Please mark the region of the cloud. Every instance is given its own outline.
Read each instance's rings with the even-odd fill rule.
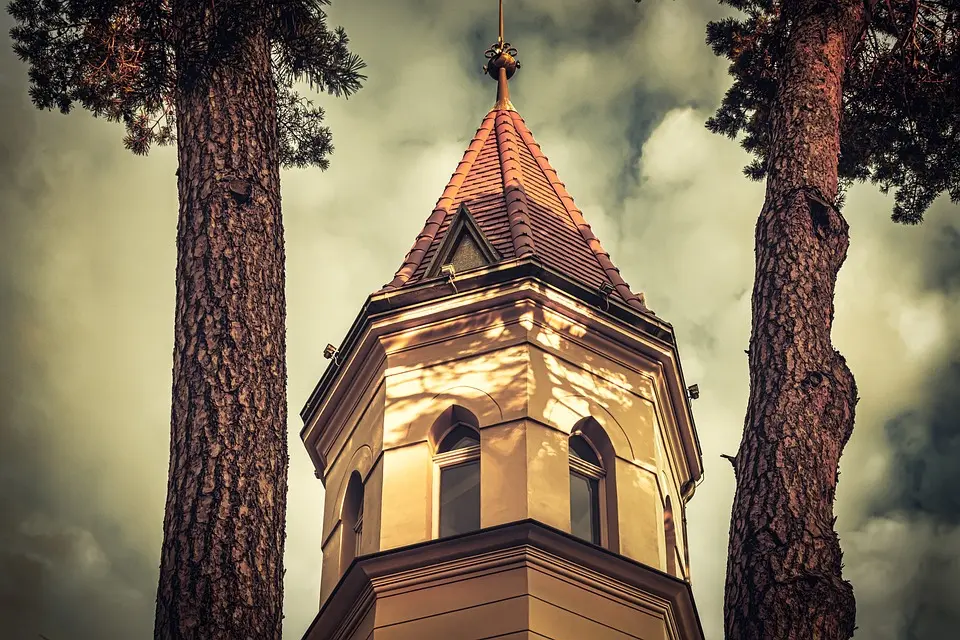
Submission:
[[[0,480],[0,610],[13,638],[148,638],[152,626],[167,470],[176,223],[175,154],[168,148],[141,160],[122,150],[120,129],[79,112],[68,117],[34,111],[26,99],[25,71],[5,43],[0,53],[0,354]],[[508,4],[507,38],[519,48],[523,68],[512,84],[514,102],[626,278],[677,331],[686,377],[703,391],[694,406],[707,472],[688,513],[695,596],[709,639],[722,638],[722,594],[733,477],[721,453],[734,453],[739,443],[748,389],[746,356],[753,271],[753,230],[764,188],[741,177],[747,158],[734,142],[708,134],[703,125],[729,85],[725,67],[703,43],[704,24],[728,10],[714,2],[528,0]],[[495,39],[492,4],[429,2],[336,2],[329,13],[369,64],[367,87],[348,101],[321,97],[337,146],[330,171],[288,171],[282,175],[286,231],[291,465],[285,566],[285,638],[298,638],[317,611],[323,491],[298,440],[300,407],[324,369],[323,346],[341,340],[366,296],[393,276],[494,97],[494,84],[480,74],[481,52]],[[933,640],[956,628],[960,597],[955,489],[959,412],[955,399],[960,358],[960,242],[955,207],[941,201],[921,228],[899,228],[889,222],[890,201],[862,186],[847,198],[853,245],[838,283],[835,341],[856,374],[861,396],[855,433],[845,452],[836,508],[848,575],[857,592],[861,638]]]
[[[862,529],[844,537],[846,557],[855,557],[857,562],[847,561],[847,570],[856,587],[858,600],[858,637],[880,640],[922,640],[953,637],[959,621],[955,595],[960,591],[960,567],[957,560],[960,555],[960,531],[952,527],[946,527],[927,518],[918,518],[904,514],[892,514],[870,519]]]
[[[932,211],[924,234],[928,253],[917,269],[916,302],[904,301],[899,310],[899,328],[908,354],[926,361],[912,401],[891,412],[882,422],[881,441],[886,453],[886,464],[874,490],[864,496],[862,524],[849,536],[851,543],[847,556],[855,586],[859,584],[862,637],[919,639],[951,637],[960,623],[960,502],[956,488],[960,478],[960,395],[960,339],[956,329],[960,324],[960,263],[957,259],[958,237],[955,214],[944,201]]]

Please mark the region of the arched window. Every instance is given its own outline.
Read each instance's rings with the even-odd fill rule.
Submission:
[[[592,446],[583,435],[576,433],[569,439],[571,534],[597,545],[602,544],[601,493],[603,480],[605,473],[598,455]]]
[[[355,470],[350,477],[345,495],[341,513],[341,572],[346,570],[355,557],[361,552],[364,486],[359,473]]]
[[[468,424],[460,422],[454,425],[441,439],[435,459],[439,472],[439,521],[438,532],[440,538],[477,530],[480,526],[480,444],[479,433]]]
[[[676,534],[671,499],[667,496],[664,508],[664,523],[666,554],[666,571],[671,575],[677,576],[677,555]]]

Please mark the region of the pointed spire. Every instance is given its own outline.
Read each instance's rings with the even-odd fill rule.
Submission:
[[[497,101],[493,109],[502,110],[515,110],[510,100],[508,81],[521,66],[516,58],[518,51],[504,40],[503,0],[499,0],[499,29],[498,42],[485,51],[488,61],[485,67],[485,72],[498,82]]]
[[[611,296],[640,312],[653,313],[646,307],[643,295],[632,291],[596,237],[519,114],[510,102],[508,81],[520,66],[516,50],[504,38],[503,0],[499,0],[499,30],[497,42],[484,52],[488,61],[483,70],[498,83],[497,102],[486,116],[423,228],[393,279],[381,291],[388,291],[436,279],[447,263],[470,272],[500,262],[531,258],[544,267],[596,292],[606,306]]]
[[[462,230],[471,231],[471,238],[488,264],[533,256],[544,266],[598,292],[605,299],[617,299],[640,312],[649,313],[642,293],[634,293],[623,278],[569,194],[517,111],[493,108],[486,116],[423,228],[392,281],[384,286],[384,290],[393,290],[427,281],[437,276],[444,264],[455,261]],[[483,266],[471,258],[462,265],[469,270]]]

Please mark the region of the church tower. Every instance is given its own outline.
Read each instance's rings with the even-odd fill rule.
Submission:
[[[499,40],[487,52],[487,73],[498,82],[497,98],[392,281],[369,297],[339,350],[327,348],[332,361],[304,408],[302,438],[326,490],[322,539],[323,559],[320,612],[304,636],[308,640],[477,640],[484,638],[703,640],[690,586],[685,509],[702,474],[702,462],[672,327],[657,317],[623,279],[510,101],[508,81],[519,67],[516,50],[504,41],[502,2]]]

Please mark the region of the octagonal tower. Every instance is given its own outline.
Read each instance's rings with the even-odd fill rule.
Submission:
[[[690,590],[685,509],[702,474],[702,462],[673,332],[623,280],[510,101],[507,80],[519,63],[502,35],[488,53],[487,71],[498,81],[498,96],[393,281],[370,297],[303,410],[303,440],[325,488],[321,610],[305,637],[311,640],[377,638],[626,638],[699,640],[703,637]]]

